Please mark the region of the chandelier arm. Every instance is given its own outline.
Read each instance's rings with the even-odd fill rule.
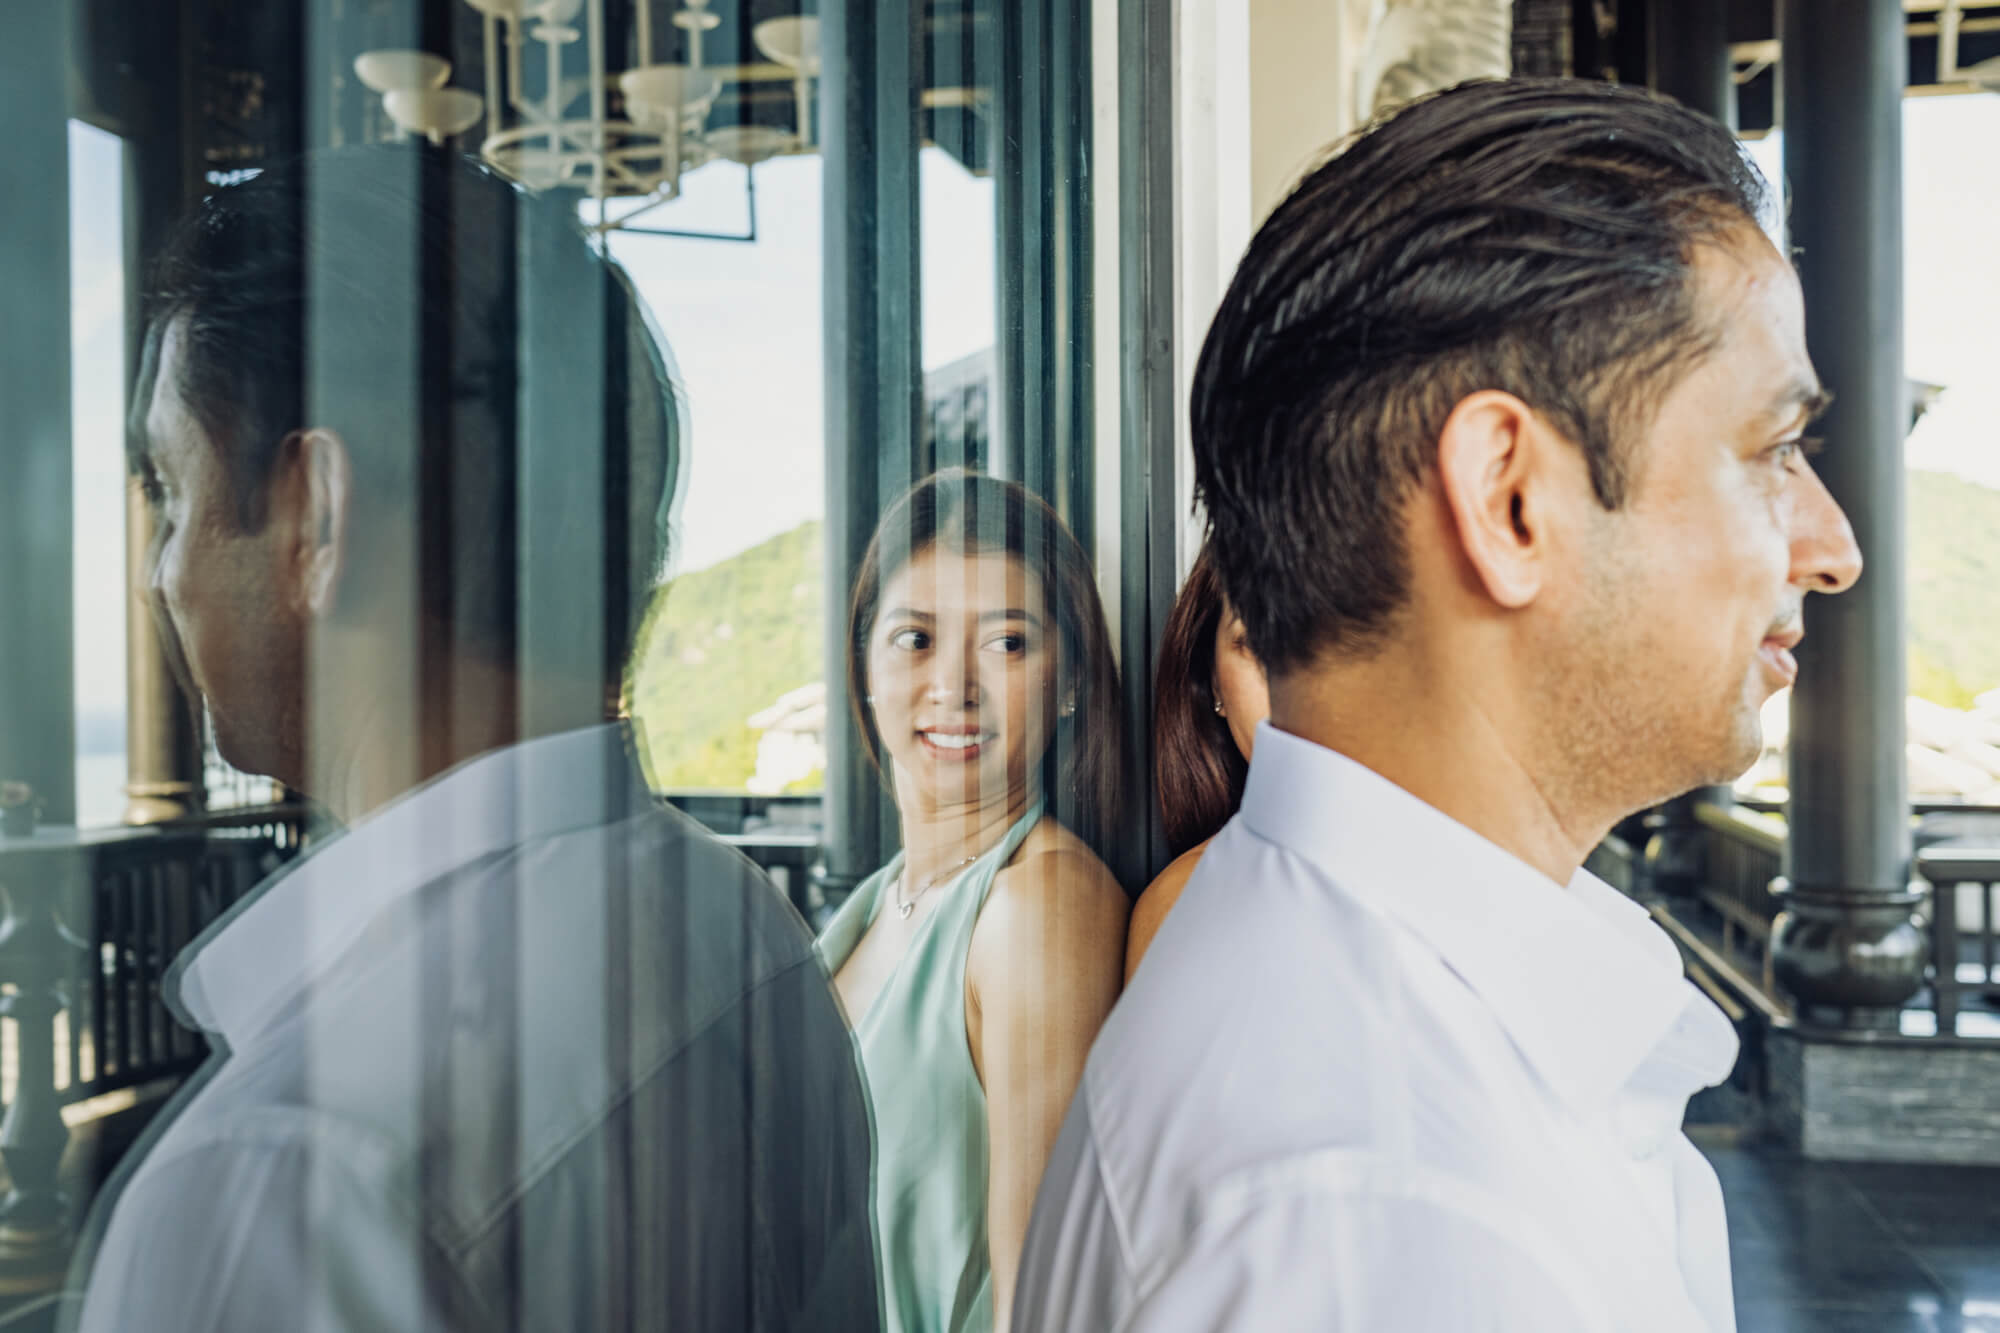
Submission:
[[[519,22],[511,17],[505,21],[508,59],[507,102],[509,108],[522,115],[530,114],[531,107],[522,91],[524,84],[524,39]]]
[[[546,75],[545,112],[548,124],[552,127],[549,136],[548,148],[553,154],[557,149],[557,142],[563,117],[560,96],[561,74],[561,45],[550,39],[546,43]]]
[[[622,228],[635,219],[660,207],[673,200],[674,195],[661,195],[630,211],[621,215],[614,221],[600,222],[599,230],[608,231]]]

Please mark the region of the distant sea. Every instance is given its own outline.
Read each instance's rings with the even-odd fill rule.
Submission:
[[[123,788],[127,775],[127,756],[123,750],[110,753],[101,752],[79,755],[77,762],[77,823],[81,828],[118,823],[125,811],[126,799]]]

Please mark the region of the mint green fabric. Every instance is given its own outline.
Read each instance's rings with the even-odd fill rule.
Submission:
[[[1043,814],[1038,801],[996,845],[952,879],[927,891],[935,903],[901,962],[863,1015],[848,1015],[854,1022],[875,1130],[874,1207],[885,1333],[989,1333],[994,1321],[987,1233],[988,1126],[984,1093],[972,1061],[964,1015],[966,960],[978,914],[996,876]],[[902,853],[858,886],[825,927],[818,944],[830,974],[843,966],[890,895],[904,863]]]

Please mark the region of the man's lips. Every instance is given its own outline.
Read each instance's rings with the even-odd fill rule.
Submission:
[[[1766,636],[1760,646],[1759,655],[1771,673],[1787,686],[1795,682],[1798,674],[1798,665],[1793,651],[1803,638],[1803,629],[1792,627]]]

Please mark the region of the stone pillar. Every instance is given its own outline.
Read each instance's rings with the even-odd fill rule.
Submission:
[[[1781,17],[1784,165],[1791,187],[1791,237],[1804,287],[1808,348],[1836,403],[1817,431],[1828,441],[1818,469],[1851,521],[1867,567],[1856,588],[1841,596],[1808,598],[1800,677],[1792,696],[1789,876],[1773,938],[1774,972],[1807,1026],[1893,1028],[1898,1008],[1922,983],[1926,949],[1910,914],[1922,895],[1910,890],[1912,853],[1905,751],[1904,439],[1910,416],[1903,361],[1901,105],[1908,61],[1901,0],[1790,0]]]

